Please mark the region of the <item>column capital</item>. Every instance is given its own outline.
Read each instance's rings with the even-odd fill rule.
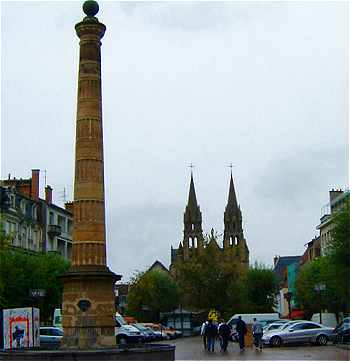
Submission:
[[[75,29],[78,37],[81,39],[87,36],[96,36],[99,40],[100,38],[101,40],[104,35],[106,28],[104,24],[99,22],[97,18],[93,17],[85,17],[84,20],[80,22],[75,25]]]

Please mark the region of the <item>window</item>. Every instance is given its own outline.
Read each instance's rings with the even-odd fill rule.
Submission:
[[[72,234],[73,230],[73,221],[69,219],[68,218],[67,227],[67,232],[68,234]]]
[[[58,224],[61,228],[61,230],[62,232],[66,232],[66,221],[65,217],[58,215]]]
[[[63,331],[59,329],[52,329],[51,332],[52,335],[57,336],[63,336]]]
[[[315,329],[320,328],[322,327],[318,325],[313,323],[305,323],[307,324],[303,324],[303,328],[301,329]]]
[[[49,214],[49,224],[52,225],[54,224],[54,214],[55,213],[51,212]]]
[[[21,200],[20,205],[21,212],[25,214],[26,212],[26,202],[23,198],[23,200]]]
[[[35,219],[37,219],[37,207],[38,206],[34,205],[32,207],[32,215],[33,219],[37,220]]]
[[[294,326],[289,329],[295,331],[304,329],[305,324],[298,324]]]
[[[16,209],[15,208],[15,195],[11,194],[10,195],[10,208]]]

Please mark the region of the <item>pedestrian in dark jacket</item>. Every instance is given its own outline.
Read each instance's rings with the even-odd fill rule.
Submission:
[[[204,333],[207,338],[207,350],[213,352],[214,352],[215,342],[218,333],[217,326],[214,324],[213,324],[212,320],[209,320],[207,326],[206,324]]]
[[[221,350],[222,352],[226,352],[227,351],[228,341],[231,334],[231,328],[224,322],[223,322],[219,325],[218,332],[220,337],[221,343]]]
[[[240,350],[243,351],[244,351],[245,347],[244,337],[247,332],[247,330],[246,323],[242,320],[241,316],[238,316],[238,320],[236,326],[236,330],[238,334]]]

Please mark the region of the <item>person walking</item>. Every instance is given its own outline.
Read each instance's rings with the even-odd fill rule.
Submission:
[[[246,323],[242,320],[241,316],[238,316],[238,320],[236,326],[236,330],[238,334],[239,343],[240,351],[244,351],[245,349],[245,342],[244,337],[247,332],[247,330]]]
[[[221,352],[226,352],[230,335],[231,335],[231,328],[223,321],[219,324],[218,331],[220,339]]]
[[[204,332],[207,338],[207,350],[213,352],[214,352],[215,346],[215,342],[218,332],[217,327],[210,318],[208,321],[208,323],[205,327],[205,328]]]
[[[259,348],[261,352],[262,350],[262,344],[263,328],[261,323],[255,318],[253,320],[252,330],[254,339],[254,343],[257,351]]]
[[[204,350],[207,350],[207,337],[205,333],[205,328],[208,323],[208,321],[207,321],[203,322],[203,323],[201,327],[201,333],[200,333],[202,337],[203,341]]]

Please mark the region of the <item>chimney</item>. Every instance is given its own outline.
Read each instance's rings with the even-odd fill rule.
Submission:
[[[279,259],[279,256],[277,255],[275,255],[274,260],[274,267],[275,267]]]
[[[332,207],[332,203],[334,200],[336,198],[341,194],[344,192],[340,189],[333,189],[329,191],[330,203]]]
[[[52,190],[51,186],[47,185],[45,188],[45,199],[46,203],[50,205],[51,203],[52,205]]]
[[[34,200],[39,200],[39,180],[40,170],[38,169],[32,169],[31,186],[31,198]]]
[[[74,202],[70,201],[72,202],[66,202],[65,205],[65,209],[74,215]]]

